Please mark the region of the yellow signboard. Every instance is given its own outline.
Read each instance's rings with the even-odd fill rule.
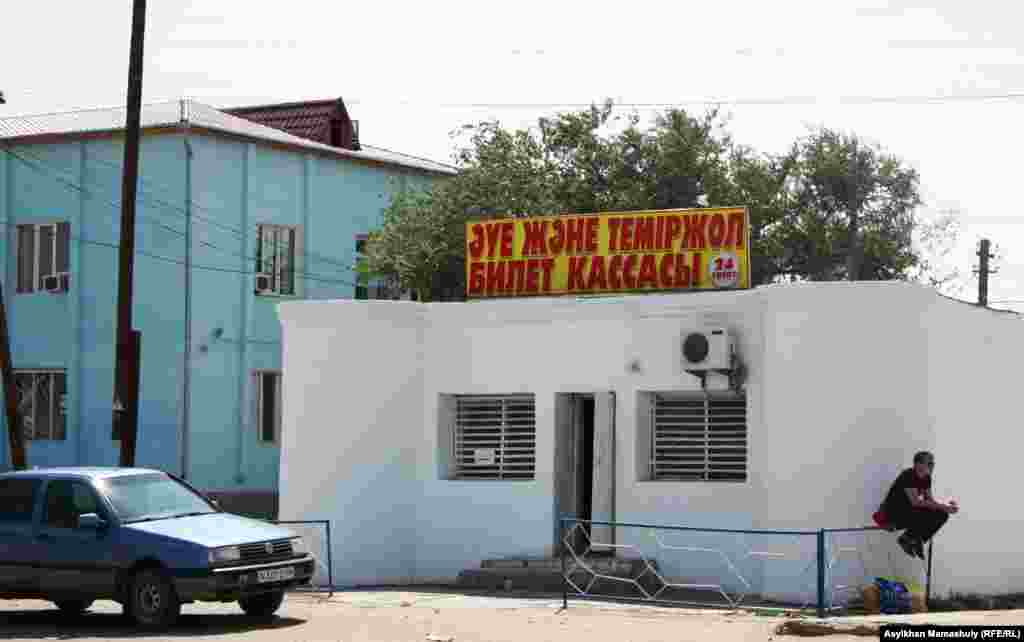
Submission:
[[[643,211],[487,220],[466,223],[466,278],[468,298],[659,291],[738,289],[750,288],[749,217],[745,207]]]

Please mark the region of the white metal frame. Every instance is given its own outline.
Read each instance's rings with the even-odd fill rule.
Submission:
[[[51,369],[43,368],[33,369],[14,369],[14,374],[16,385],[20,376],[28,375],[33,377],[31,387],[28,393],[28,401],[29,405],[26,413],[25,400],[21,397],[22,389],[17,390],[19,394],[18,403],[20,416],[30,418],[31,424],[31,432],[25,432],[25,439],[35,441],[65,441],[67,437],[67,370],[56,368]],[[39,378],[44,376],[49,389],[50,411],[50,425],[46,436],[40,437],[39,426],[35,425],[36,409],[38,394]],[[64,423],[63,437],[59,439],[54,438],[54,421],[57,417],[61,417]],[[64,391],[62,399],[58,399],[56,393],[56,376],[64,376]]]
[[[22,247],[19,233],[21,228],[31,228],[33,241],[32,274],[32,289],[28,292],[21,291],[20,293],[31,293],[48,291],[43,286],[45,276],[67,277],[70,282],[70,222],[66,220],[34,221],[15,224],[16,278],[16,283],[20,286],[21,255]],[[52,229],[50,272],[44,276],[41,271],[41,236],[43,228],[48,228]],[[58,271],[59,262],[58,257],[61,248],[59,229],[62,224],[68,226],[68,240],[67,247],[63,248],[68,269],[67,271]],[[60,288],[55,292],[66,292],[70,286]]]
[[[279,445],[280,441],[282,418],[282,374],[281,370],[261,369],[253,371],[252,376],[255,390],[254,397],[254,405],[255,415],[253,423],[255,427],[257,443],[268,446]],[[267,375],[277,378],[274,392],[275,416],[274,414],[273,441],[265,441],[262,422],[263,418],[264,391],[263,380]]]
[[[536,399],[533,393],[501,395],[456,395],[452,431],[454,478],[458,480],[503,481],[533,481],[536,473]],[[494,462],[465,463],[469,454],[481,450],[494,450]]]
[[[742,483],[748,481],[749,446],[746,394],[720,393],[697,394],[653,392],[648,416],[651,442],[649,466],[650,479],[654,481],[684,481]],[[729,456],[742,456],[742,470],[733,461],[716,463],[716,457]],[[659,451],[674,454],[687,459],[670,463],[659,455]],[[694,451],[703,451],[699,458]]]
[[[256,268],[257,275],[269,277],[271,287],[267,290],[257,291],[257,295],[279,297],[301,297],[303,290],[303,281],[301,271],[303,263],[302,256],[303,250],[302,225],[271,223],[259,223],[257,227],[257,237],[256,241],[258,261]],[[291,263],[286,269],[282,269],[282,259],[287,256],[288,245],[281,241],[281,231],[288,231],[292,233],[291,246]],[[265,253],[264,234],[270,232],[269,246],[274,250],[270,260],[270,271],[265,271],[264,266],[268,258]],[[291,292],[282,292],[282,273],[291,270]]]

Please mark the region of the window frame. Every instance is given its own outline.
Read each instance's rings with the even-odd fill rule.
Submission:
[[[451,455],[450,479],[458,481],[507,482],[535,481],[537,469],[537,432],[536,395],[532,393],[509,393],[505,394],[462,394],[450,395],[452,402],[452,411],[450,431]],[[471,450],[475,461],[478,451],[493,451],[494,463],[466,463]],[[483,423],[493,421],[494,408],[484,409],[480,407],[500,402],[500,424],[496,426]],[[473,413],[477,414],[479,424],[467,426],[462,422],[471,417]],[[467,427],[477,433],[473,435],[465,435]],[[474,444],[489,444],[484,448],[472,448]],[[476,409],[470,408],[471,404],[478,404]]]
[[[269,276],[271,283],[270,289],[265,291],[254,288],[255,295],[259,297],[288,298],[299,298],[303,296],[303,279],[301,278],[303,261],[303,225],[276,223],[260,223],[256,225],[255,278]],[[282,286],[281,250],[280,234],[283,230],[292,233],[292,241],[290,251],[290,260],[291,292],[284,292]],[[271,272],[265,272],[264,231],[270,231],[273,235],[272,244],[275,250],[270,258],[271,262]]]
[[[694,393],[670,391],[648,391],[647,417],[649,445],[646,480],[655,482],[744,484],[750,482],[750,446],[748,400],[746,392],[724,392]],[[665,427],[665,422],[659,420],[659,411],[676,411],[668,416],[674,420],[671,428]],[[663,404],[679,404],[672,408],[659,408],[659,402]],[[699,413],[695,412],[697,402],[704,406]],[[664,440],[663,446],[659,448],[659,437]],[[698,457],[694,451],[702,451]]]
[[[90,495],[96,508],[95,514],[105,521],[110,522],[110,516],[103,497],[91,484],[82,479],[64,478],[59,477],[47,480],[42,494],[40,506],[39,523],[40,528],[46,530],[74,531],[78,529],[77,525],[69,528],[48,524],[49,510],[49,492],[54,485],[63,483],[81,487]],[[90,513],[78,513],[79,517]]]
[[[26,441],[47,442],[67,442],[67,423],[68,382],[66,369],[52,368],[37,368],[35,369],[15,369],[13,373],[16,387],[19,393],[18,404],[19,416],[21,417],[23,434]],[[19,378],[25,376],[36,378],[44,376],[48,378],[50,399],[50,423],[47,437],[39,437],[36,408],[38,400],[38,383],[33,379],[32,387],[31,412],[27,414],[23,412],[23,402],[21,396],[22,389],[18,388]],[[63,418],[63,424],[59,438],[54,438],[54,419],[59,416]],[[63,377],[63,394],[61,399],[56,393],[57,387],[56,382],[58,377]],[[31,416],[31,434],[24,423],[27,416]]]
[[[67,293],[70,288],[71,266],[70,253],[70,222],[66,220],[52,220],[48,221],[15,223],[15,252],[16,256],[15,277],[15,294],[49,293]],[[23,253],[22,231],[31,230],[31,279],[26,279],[22,269],[26,268]],[[42,237],[44,229],[52,229],[50,265],[47,273],[43,275],[42,256]],[[58,276],[60,287],[56,292],[50,292],[43,287],[43,279],[49,276]],[[31,286],[22,285],[26,280],[30,280]],[[62,262],[65,269],[61,270]]]
[[[256,432],[256,440],[259,445],[270,447],[280,445],[281,430],[283,421],[282,402],[283,378],[281,370],[267,369],[258,369],[253,371],[254,393],[253,405],[255,416],[254,424]],[[274,390],[274,401],[276,409],[274,416],[273,436],[272,440],[264,440],[264,379],[267,375],[272,377],[277,381]]]

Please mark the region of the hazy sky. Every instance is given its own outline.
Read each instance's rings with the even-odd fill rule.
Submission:
[[[820,124],[858,133],[900,156],[920,170],[927,214],[954,207],[962,212],[965,234],[955,260],[969,270],[978,238],[986,235],[1006,248],[1006,263],[990,284],[991,301],[1020,300],[1014,307],[1024,310],[1024,220],[1015,190],[1020,175],[1012,156],[1024,147],[1024,44],[1019,35],[1024,8],[1012,2],[802,0],[614,3],[553,1],[408,3],[388,2],[333,3],[311,0],[270,3],[235,0],[148,0],[144,101],[190,97],[218,107],[342,96],[360,125],[362,142],[439,160],[450,160],[450,131],[463,123],[496,117],[509,126],[525,126],[562,104],[584,104],[608,97],[631,104],[674,103],[699,111],[707,101],[725,101],[735,138],[764,151],[778,152],[810,125]],[[9,100],[0,116],[123,104],[127,79],[131,0],[69,1],[10,2],[0,43],[0,86]],[[946,96],[945,100],[889,100]]]

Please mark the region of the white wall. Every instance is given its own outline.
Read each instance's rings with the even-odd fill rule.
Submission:
[[[423,422],[420,405],[415,403],[422,390],[422,373],[419,365],[422,340],[420,312],[413,304],[378,304],[343,301],[281,305],[283,329],[283,413],[280,518],[284,520],[331,519],[335,583],[344,584],[377,583],[382,578],[395,582],[409,581],[413,577],[414,510],[419,498],[411,464],[413,441],[408,438]]]
[[[1024,512],[1017,497],[1021,457],[1024,452],[1024,435],[1021,431],[1021,359],[1024,354],[1024,322],[1018,315],[998,313],[938,298],[930,305],[930,379],[936,435],[934,493],[940,501],[955,496],[962,508],[959,514],[953,515],[934,542],[933,586],[939,596],[950,592],[996,594],[1024,591]]]
[[[555,394],[613,390],[616,394],[616,521],[726,528],[815,530],[824,527],[866,526],[892,480],[919,449],[936,449],[940,464],[939,485],[956,482],[964,506],[992,506],[992,521],[1012,512],[973,480],[1008,482],[998,470],[977,476],[978,464],[993,456],[989,441],[968,440],[959,429],[980,410],[956,390],[982,395],[991,383],[977,374],[993,355],[979,353],[974,371],[950,378],[951,363],[962,359],[941,346],[974,310],[943,301],[924,288],[899,283],[832,283],[762,288],[752,291],[594,300],[544,299],[448,304],[376,302],[300,302],[280,306],[284,332],[284,431],[281,473],[282,519],[334,519],[337,584],[449,580],[489,558],[549,555],[554,543]],[[680,343],[687,330],[722,325],[734,332],[747,368],[749,465],[747,483],[646,482],[644,443],[637,435],[638,391],[699,390],[699,382],[680,368]],[[529,393],[536,394],[537,460],[534,481],[457,481],[444,479],[438,421],[441,395]],[[716,550],[727,553],[752,591],[792,598],[813,597],[815,537],[668,534],[661,541],[672,546],[708,547],[712,552],[665,551],[646,529],[623,529],[616,537],[660,559],[667,574],[689,582],[725,580],[731,588],[743,588]],[[922,568],[900,552],[891,534],[837,536],[834,543],[857,547],[869,557],[861,575],[897,575],[920,581]],[[936,545],[937,574],[959,577],[968,541],[955,523]],[[997,402],[989,393],[985,417],[991,425],[1010,415],[1008,389]],[[1008,551],[1020,531],[1011,527],[993,540]],[[942,467],[949,457],[959,459],[961,474]],[[1008,364],[996,387],[1013,385]],[[786,554],[784,560],[749,554],[753,551]],[[969,469],[959,453],[978,451]],[[1015,440],[1009,427],[999,437]],[[840,562],[835,577],[849,570]]]

